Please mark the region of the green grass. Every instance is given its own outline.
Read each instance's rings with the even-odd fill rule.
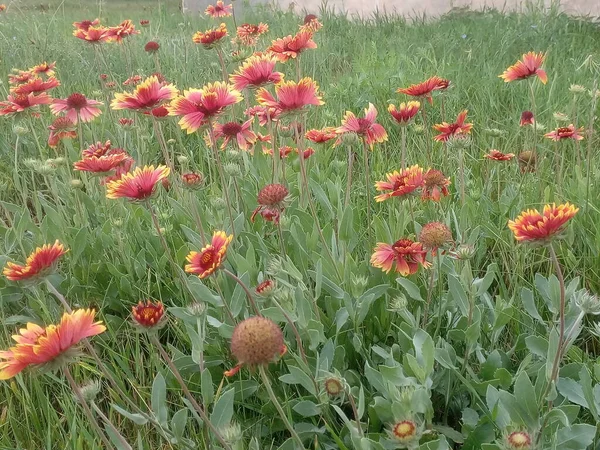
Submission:
[[[254,157],[231,150],[222,154],[230,170],[228,185],[237,212],[236,237],[228,252],[227,267],[252,287],[268,276],[278,281],[277,300],[297,324],[309,362],[304,365],[291,329],[271,300],[260,300],[260,308],[284,328],[288,354],[268,368],[279,400],[310,448],[370,448],[378,448],[387,428],[410,410],[436,431],[423,437],[420,448],[443,432],[465,449],[490,449],[515,427],[538,431],[549,406],[540,396],[546,387],[544,350],[557,318],[550,308],[557,297],[547,249],[517,245],[506,223],[525,209],[567,200],[581,208],[556,249],[567,280],[594,293],[600,290],[600,156],[597,133],[577,144],[537,138],[541,166],[535,174],[521,174],[515,161],[504,164],[482,159],[491,147],[516,154],[531,147],[531,130],[519,127],[520,113],[531,108],[528,81],[505,84],[497,76],[528,50],[545,51],[549,84],[534,83],[537,119],[548,131],[558,126],[552,113],[565,112],[577,126],[599,128],[590,94],[570,94],[572,83],[591,89],[599,77],[600,28],[595,23],[532,7],[525,15],[457,10],[433,22],[381,16],[351,21],[344,17],[322,13],[323,29],[316,34],[317,49],[301,54],[302,73],[318,81],[326,105],[309,109],[307,127],[338,126],[346,109],[359,114],[371,101],[390,137],[370,154],[372,182],[400,167],[400,132],[387,113],[387,104],[408,100],[395,90],[436,74],[453,81],[442,103],[439,96],[427,111],[429,124],[452,120],[466,108],[473,123],[472,144],[465,152],[467,202],[461,208],[457,151],[436,144],[427,156],[427,133],[417,126],[408,128],[408,162],[426,167],[428,159],[452,179],[451,196],[436,204],[413,200],[414,223],[406,201],[372,202],[374,224],[368,225],[362,154],[357,144],[351,207],[344,208],[346,147],[320,146],[308,163],[311,189],[328,247],[332,248],[340,278],[320,241],[317,226],[300,197],[300,168],[294,155],[286,164],[286,182],[293,198],[281,221],[288,260],[282,260],[276,227],[260,218],[250,223],[258,190],[271,181],[271,162],[257,150]],[[221,291],[238,321],[251,314],[241,289],[222,273],[204,280],[188,279],[191,290],[180,284],[144,206],[106,199],[98,180],[68,169],[79,159],[79,140],[66,141],[57,154],[45,144],[52,117],[46,107],[37,123],[0,117],[0,232],[2,247],[0,261],[23,261],[35,247],[59,238],[70,250],[50,280],[73,306],[96,307],[109,330],[93,341],[106,364],[131,399],[146,411],[150,407],[153,381],[159,372],[166,378],[169,417],[186,406],[179,385],[144,335],[137,334],[128,323],[129,308],[143,298],[161,299],[167,307],[184,307],[197,300],[210,301]],[[61,85],[52,94],[63,99],[75,90],[107,103],[113,92],[101,91],[99,72],[108,73],[118,84],[127,78],[128,56],[134,74],[148,75],[156,70],[154,60],[142,50],[148,39],[160,42],[160,71],[180,89],[197,88],[222,77],[216,54],[192,44],[191,35],[215,23],[201,15],[182,16],[174,2],[108,1],[102,5],[72,2],[14,2],[0,17],[0,97],[8,95],[7,74],[14,68],[25,69],[43,61],[56,61]],[[278,448],[289,437],[257,373],[244,369],[232,379],[221,375],[236,363],[228,348],[232,327],[221,306],[210,303],[203,317],[205,369],[203,378],[192,356],[195,325],[174,317],[158,335],[192,390],[213,412],[216,400],[234,386],[233,419],[244,433],[234,448]],[[60,371],[54,375],[25,374],[0,384],[0,449],[102,448]],[[161,124],[173,153],[189,157],[188,167],[176,163],[177,172],[195,169],[209,177],[206,187],[188,197],[175,186],[152,201],[174,258],[182,266],[187,253],[201,246],[190,202],[196,202],[206,231],[227,228],[229,223],[212,157],[200,134],[185,135],[171,118]],[[430,319],[424,328],[435,348],[435,369],[425,367],[431,352],[413,343],[424,335],[418,331],[432,271],[422,271],[400,282],[368,264],[374,244],[417,235],[422,224],[438,220],[449,224],[456,242],[473,244],[476,254],[468,263],[443,256],[442,276],[434,276]],[[598,413],[592,406],[573,409],[579,397],[568,390],[586,389],[580,370],[588,368],[595,385],[600,382],[599,341],[591,332],[595,318],[586,315],[576,343],[565,356],[555,408],[576,424],[594,424]],[[127,149],[139,165],[164,162],[149,120],[105,107],[103,116],[83,128],[85,143],[108,140]],[[0,279],[0,348],[7,347],[15,330],[28,321],[56,323],[63,310],[44,285],[27,287]],[[136,426],[111,406],[129,407],[112,389],[91,358],[72,368],[78,383],[101,378],[103,388],[96,401],[134,448],[186,448],[164,440],[152,425]],[[73,21],[98,17],[111,26],[127,18],[152,22],[123,46],[104,46],[105,66],[90,47],[71,36]],[[327,371],[343,378],[362,412],[363,442],[349,432],[355,419],[347,397],[330,401],[324,393],[311,393],[300,380],[315,377],[320,387]],[[237,21],[269,23],[270,30],[263,47],[272,39],[294,33],[301,18],[290,13],[261,9]],[[541,418],[515,408],[509,397],[515,391],[521,407],[532,403],[523,393],[524,373],[532,380]],[[544,428],[544,450],[564,435],[589,434],[591,429],[556,424]],[[69,162],[44,175],[24,164],[28,158],[41,159],[64,157]],[[184,435],[203,449],[206,433],[190,414]],[[562,448],[596,448],[600,439],[592,434],[595,442],[562,440]],[[412,407],[401,402],[398,386],[415,386]],[[135,117],[137,127],[126,133],[115,122],[121,117]],[[530,289],[541,320],[522,302]],[[567,330],[579,312],[569,296]],[[20,139],[15,172],[16,125],[29,129]],[[278,65],[288,79],[295,79],[294,64]],[[496,389],[502,391],[500,414],[491,403]],[[563,171],[555,173],[554,152],[564,158]],[[426,375],[419,381],[413,354]],[[72,178],[83,179],[83,189],[72,188]],[[460,306],[473,302],[472,318]],[[241,63],[227,59],[229,74]],[[291,137],[281,137],[281,145],[294,145]],[[318,412],[304,413],[309,401]],[[240,119],[243,107],[232,108]]]

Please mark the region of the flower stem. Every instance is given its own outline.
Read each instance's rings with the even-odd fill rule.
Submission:
[[[367,210],[367,222],[368,242],[368,246],[370,246],[372,241],[371,236],[371,225],[372,221],[371,206],[371,202],[370,187],[371,189],[370,178],[369,157],[366,139],[367,138],[363,138],[363,154],[364,164],[365,180],[366,188]]]
[[[156,347],[161,355],[161,356],[173,374],[183,391],[186,398],[192,405],[201,418],[223,447],[227,450],[231,450],[231,446],[227,443],[219,432],[210,420],[203,408],[200,406],[191,393],[174,363],[156,336],[152,335],[149,335],[150,340]]]
[[[427,297],[423,317],[421,323],[421,328],[424,329],[426,328],[429,310],[430,305],[432,297],[434,281],[435,267],[432,267],[431,270],[429,284],[427,293]]]
[[[348,154],[347,180],[346,189],[344,207],[345,209],[349,207],[351,195],[352,176],[354,157],[352,147],[349,145],[347,146]]]
[[[216,46],[216,53],[217,53],[221,69],[223,78],[224,83],[228,83],[228,79],[229,79],[226,67],[224,60],[223,53],[220,47]]]
[[[461,206],[462,208],[465,204],[465,184],[464,161],[464,148],[461,147],[459,150],[459,164],[460,182],[461,180],[460,189]]]
[[[68,367],[69,366],[64,365],[63,372],[69,383],[78,401],[82,407],[86,416],[103,443],[106,449],[113,449],[114,447],[110,442],[102,429],[101,429],[93,415],[86,401],[83,396],[79,387],[76,383]]]
[[[553,245],[551,244],[548,246],[551,259],[555,268],[555,271],[559,282],[560,290],[559,322],[559,338],[558,343],[559,343],[556,355],[554,361],[549,382],[549,386],[557,380],[560,363],[562,356],[562,351],[565,328],[565,285],[563,273],[555,251]]]
[[[304,444],[298,435],[289,421],[285,413],[273,391],[269,378],[262,364],[258,368],[262,379],[269,396],[273,404],[277,410],[284,424],[290,433],[293,439],[297,444],[299,448],[305,450]]]
[[[106,426],[110,428],[117,438],[122,446],[124,448],[128,450],[132,450],[131,446],[124,437],[105,414],[101,410],[94,401],[91,401],[92,408],[96,413],[104,422]]]
[[[406,167],[406,126],[402,126],[401,129],[401,167],[403,171]]]
[[[220,178],[222,187],[226,202],[230,221],[231,229],[231,233],[235,235],[235,231],[233,215],[230,197],[226,183],[223,167],[219,152],[216,143],[212,121],[209,121],[209,125],[208,125],[211,143]]]
[[[349,388],[347,391],[348,398],[355,418],[357,430],[359,434],[360,438],[364,436],[358,412],[355,401]]]
[[[224,273],[235,281],[244,291],[252,308],[257,316],[261,316],[260,310],[258,308],[255,302],[251,293],[247,287],[240,278],[227,269],[223,268]]]
[[[174,167],[172,162],[169,156],[169,152],[160,125],[155,117],[151,114],[153,126],[158,142],[163,154],[163,157],[167,165],[172,172],[174,171]]]

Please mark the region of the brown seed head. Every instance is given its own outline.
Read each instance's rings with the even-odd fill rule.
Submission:
[[[238,362],[252,366],[268,364],[281,354],[284,346],[283,334],[279,326],[269,319],[259,316],[253,316],[239,323],[234,329],[231,341],[231,351],[238,361]]]
[[[444,247],[453,242],[452,234],[449,228],[444,224],[440,222],[430,222],[423,227],[419,235],[419,240],[426,249],[436,249]]]

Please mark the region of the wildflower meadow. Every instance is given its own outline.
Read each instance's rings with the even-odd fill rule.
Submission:
[[[454,10],[439,18],[390,16],[352,17],[323,9],[317,14],[218,0],[200,13],[182,14],[174,1],[8,1],[0,10],[0,449],[141,449],[580,450],[600,448],[600,145],[598,117],[600,94],[600,26],[593,18],[569,17],[558,9],[527,4],[518,12]]]

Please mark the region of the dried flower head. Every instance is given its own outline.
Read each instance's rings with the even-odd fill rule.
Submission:
[[[444,223],[438,222],[430,222],[423,226],[419,235],[419,240],[427,250],[436,250],[440,248],[445,248],[453,243],[452,232]]]

